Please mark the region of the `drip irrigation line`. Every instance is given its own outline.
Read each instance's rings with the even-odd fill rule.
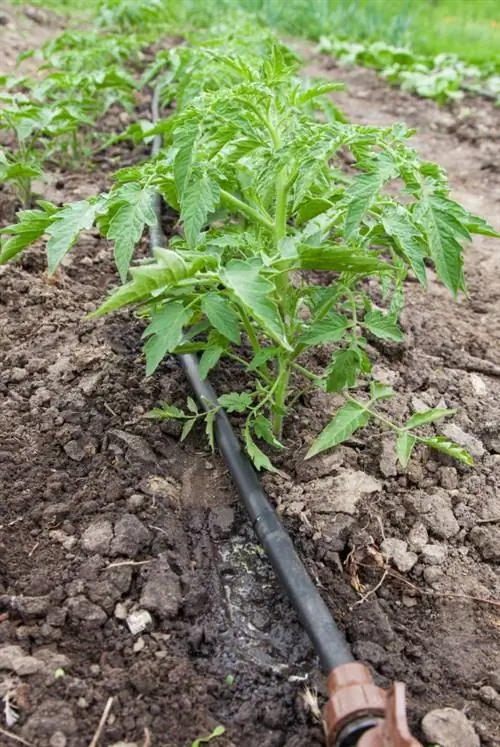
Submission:
[[[217,445],[230,471],[257,535],[268,557],[270,562],[312,643],[325,673],[329,673],[335,668],[354,660],[345,638],[335,623],[328,609],[295,549],[293,543],[272,506],[249,459],[246,455],[223,409],[219,408],[215,420],[215,435]],[[181,354],[178,358],[201,406],[206,410],[219,407],[216,394],[211,384],[200,376],[197,356],[190,354]],[[157,193],[152,201],[157,220],[150,230],[150,248],[166,246],[166,239],[161,227],[162,197]],[[160,87],[156,86],[152,103],[153,124],[157,122],[159,115]],[[161,136],[155,136],[152,145],[152,157],[159,153],[162,143]]]

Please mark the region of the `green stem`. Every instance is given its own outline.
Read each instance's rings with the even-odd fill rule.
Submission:
[[[292,367],[301,373],[305,377],[315,382],[324,382],[324,378],[310,371],[299,363],[293,362]]]
[[[281,357],[279,360],[279,371],[277,381],[275,400],[275,404],[276,410],[273,414],[273,429],[276,436],[279,440],[281,438],[283,423],[283,416],[282,412],[285,408],[286,397],[288,393],[289,371],[288,360]]]
[[[225,190],[221,189],[220,192],[221,198],[227,202],[239,212],[259,223],[269,230],[274,232],[275,226],[271,218],[266,214],[257,210],[235,196]]]
[[[255,356],[260,350],[260,346],[256,335],[249,318],[242,306],[239,307],[242,320],[253,351]]]

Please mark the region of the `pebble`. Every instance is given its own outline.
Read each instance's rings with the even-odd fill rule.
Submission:
[[[133,647],[133,652],[138,653],[144,649],[146,644],[145,643],[144,638],[140,637],[134,642]]]
[[[474,373],[470,373],[470,380],[472,388],[475,394],[480,397],[487,395],[488,390],[487,386],[483,378],[478,375]]]
[[[388,538],[382,542],[380,548],[382,552],[387,558],[391,559],[398,570],[403,573],[408,572],[416,563],[418,559],[416,553],[407,551],[407,542],[396,538]]]
[[[181,603],[181,589],[179,580],[175,573],[170,569],[165,560],[156,567],[151,568],[148,578],[141,594],[140,601],[141,606],[145,609],[156,613],[162,617],[172,618],[176,616],[179,610]]]
[[[439,477],[440,483],[442,487],[448,490],[453,490],[457,489],[459,484],[457,470],[453,467],[441,467],[438,472],[439,472]]]
[[[447,550],[444,545],[436,544],[426,544],[421,551],[421,561],[427,564],[436,566],[440,565],[446,560]]]
[[[492,524],[491,525],[475,526],[471,531],[469,536],[472,542],[477,549],[484,560],[496,562],[500,562],[500,526]]]
[[[58,731],[53,733],[50,739],[49,743],[50,747],[66,747],[67,743],[67,739],[64,733]]]
[[[124,620],[126,619],[128,614],[126,606],[122,603],[118,602],[115,607],[114,612],[114,617],[115,617],[120,620]]]
[[[83,460],[86,456],[84,448],[81,443],[77,440],[72,440],[63,446],[65,452],[69,458],[75,461],[79,462]]]
[[[25,618],[29,618],[44,617],[50,609],[50,596],[24,596],[20,595],[12,598],[11,601],[17,612],[21,614]]]
[[[87,551],[104,555],[108,553],[111,542],[113,538],[113,530],[111,522],[105,519],[98,519],[92,522],[82,535],[82,546]]]
[[[356,513],[358,503],[364,496],[380,491],[383,486],[380,482],[368,474],[359,470],[347,469],[340,474],[317,479],[307,484],[306,491],[312,503],[312,508],[319,513],[331,513],[338,512],[352,515]]]
[[[448,438],[454,441],[469,451],[469,452],[473,458],[478,459],[482,457],[485,452],[485,448],[482,442],[474,436],[466,432],[456,425],[457,424],[449,423],[442,427],[442,433]]]
[[[396,476],[398,473],[398,462],[394,444],[387,439],[383,438],[381,446],[381,455],[379,461],[379,468],[383,476],[386,477]]]
[[[126,620],[127,624],[132,635],[137,635],[153,625],[153,620],[151,614],[147,610],[139,609],[129,614]]]
[[[111,555],[122,555],[133,558],[142,550],[148,546],[151,536],[149,531],[139,519],[134,514],[125,514],[115,523],[114,532],[114,538],[111,543],[110,552]]]
[[[425,526],[421,521],[417,521],[412,527],[408,535],[408,543],[411,550],[419,553],[428,542],[428,534],[427,530]]]
[[[402,598],[402,602],[405,607],[410,608],[414,607],[418,605],[418,598],[407,595],[403,595]]]
[[[44,669],[44,662],[32,656],[26,654],[20,646],[11,645],[0,648],[0,670],[3,669],[13,671],[20,676],[34,674]]]
[[[107,616],[104,610],[97,605],[91,602],[84,595],[78,595],[67,600],[70,616],[81,621],[86,623],[90,627],[99,627],[107,621]]]
[[[489,686],[482,686],[479,691],[479,696],[482,701],[490,705],[497,710],[500,711],[500,695],[493,687]]]
[[[403,501],[406,507],[418,515],[420,520],[424,523],[428,530],[439,538],[447,539],[457,534],[460,529],[458,522],[452,511],[450,495],[441,489],[436,489],[434,493],[430,495],[415,495],[409,494],[403,497]]]
[[[127,504],[130,509],[133,510],[141,508],[144,504],[145,496],[140,494],[132,494],[127,500]]]
[[[435,583],[440,580],[443,575],[442,569],[438,566],[430,566],[425,568],[423,574],[425,581],[431,586]]]
[[[422,719],[422,730],[427,742],[444,747],[480,747],[480,739],[472,725],[467,718],[462,712],[452,708],[442,708],[430,712]]]

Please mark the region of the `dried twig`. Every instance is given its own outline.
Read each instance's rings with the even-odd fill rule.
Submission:
[[[33,745],[29,742],[25,740],[21,737],[0,727],[0,734],[28,747],[33,747]]]
[[[351,609],[358,605],[363,604],[371,595],[375,594],[378,590],[383,584],[387,576],[390,572],[390,569],[386,568],[377,584],[372,588],[367,591],[364,595],[351,606]]]
[[[98,742],[107,720],[113,704],[114,698],[110,697],[107,702],[102,715],[96,731],[92,740],[89,747],[97,747]]]
[[[112,563],[104,568],[104,570],[107,570],[120,567],[129,566],[141,566],[146,564],[150,564],[153,560],[146,560],[142,561],[120,561]]]

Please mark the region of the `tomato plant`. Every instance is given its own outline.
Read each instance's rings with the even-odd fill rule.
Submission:
[[[347,124],[326,96],[336,86],[327,82],[302,83],[298,77],[299,58],[268,32],[260,32],[258,43],[234,28],[159,57],[152,69],[160,78],[166,102],[176,101],[175,114],[134,135],[140,138],[162,133],[164,146],[159,156],[117,173],[111,191],[59,208],[42,202],[39,210],[20,212],[18,223],[6,229],[0,262],[10,259],[46,233],[49,271],[53,273],[82,231],[95,225],[112,242],[122,283],[93,315],[101,315],[132,304],[149,322],[144,332],[147,373],[152,375],[167,353],[199,352],[203,378],[223,357],[235,361],[254,377],[250,390],[225,396],[221,404],[244,415],[242,431],[247,449],[257,467],[274,468],[258,444],[259,440],[281,449],[283,422],[298,392],[308,386],[344,396],[344,404],[308,450],[309,457],[340,443],[374,419],[396,432],[398,458],[405,465],[418,441],[471,464],[468,452],[443,437],[423,435],[417,429],[451,414],[452,410],[436,409],[414,415],[402,425],[390,422],[378,405],[393,391],[374,379],[366,344],[371,337],[400,343],[404,337],[397,318],[404,305],[404,281],[410,272],[425,286],[429,264],[454,296],[464,289],[462,246],[475,233],[498,236],[484,220],[469,213],[450,198],[446,174],[435,164],[425,161],[406,143],[412,134],[403,124],[384,128]],[[152,259],[131,266],[132,257],[146,227],[157,222],[151,201],[157,192],[179,216],[179,229],[167,248],[155,247]],[[199,418],[206,417],[210,429],[216,411],[201,414],[190,400],[187,412],[166,405],[154,415],[185,420],[184,437]],[[322,367],[315,359],[314,350],[326,346],[330,351],[330,361]],[[376,278],[380,287],[376,298],[367,290],[366,278]],[[354,165],[346,169],[343,155],[348,150]],[[359,399],[351,395],[356,387],[365,392]]]

